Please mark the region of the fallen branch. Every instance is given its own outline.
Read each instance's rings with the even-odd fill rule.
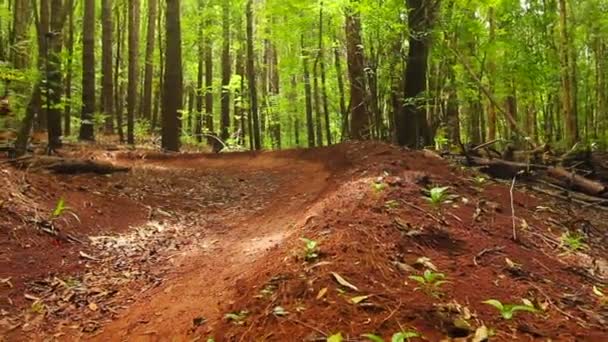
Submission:
[[[568,171],[561,167],[551,167],[547,169],[547,174],[553,178],[563,182],[569,187],[577,189],[583,192],[588,194],[597,196],[606,193],[607,188],[604,184],[597,182],[576,174]]]
[[[107,162],[69,158],[64,158],[44,156],[39,157],[25,158],[21,158],[10,161],[10,163],[20,168],[35,169],[33,170],[42,169],[52,171],[56,173],[63,174],[95,173],[98,174],[109,174],[119,172],[127,172],[131,169],[127,167],[119,167]]]

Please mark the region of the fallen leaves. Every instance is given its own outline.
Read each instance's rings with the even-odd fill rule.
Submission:
[[[331,273],[335,280],[342,286],[358,292],[359,290],[357,287],[349,282],[339,274],[335,272],[333,272]]]

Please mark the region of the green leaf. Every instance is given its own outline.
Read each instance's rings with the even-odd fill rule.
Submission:
[[[364,334],[360,337],[367,338],[369,341],[374,342],[384,342],[384,341],[380,336],[373,334]]]
[[[420,337],[419,333],[415,331],[406,331],[402,332],[399,332],[394,334],[391,339],[391,342],[402,342],[409,341],[409,339],[413,338]]]
[[[494,299],[490,299],[483,302],[485,304],[490,305],[494,307],[500,311],[503,311],[504,309],[504,308],[503,304],[499,301]]]
[[[343,341],[343,337],[341,333],[336,333],[336,334],[329,336],[326,341],[329,342],[341,342]]]
[[[349,282],[340,275],[338,273],[332,272],[332,274],[335,279],[339,284],[343,286],[351,289],[355,291],[359,291],[359,289],[354,285]]]
[[[65,205],[65,201],[64,198],[60,198],[52,214],[52,218],[56,218],[62,215],[63,213],[67,208]]]
[[[364,295],[366,296],[359,296],[353,297],[349,300],[354,304],[358,304],[366,300],[371,296],[367,295]]]

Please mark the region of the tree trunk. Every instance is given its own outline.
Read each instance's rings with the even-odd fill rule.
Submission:
[[[248,0],[247,3],[246,13],[247,27],[247,69],[249,88],[251,117],[252,123],[252,133],[254,140],[254,150],[261,150],[260,124],[258,114],[258,108],[257,87],[255,65],[253,26],[253,0]]]
[[[148,0],[148,14],[146,46],[145,60],[144,83],[142,113],[144,119],[150,121],[152,118],[152,84],[154,68],[154,60],[153,62],[156,35],[155,30],[156,30],[157,0]]]
[[[182,65],[181,42],[180,0],[167,0],[166,17],[166,49],[164,85],[162,119],[162,148],[169,151],[179,151],[180,146],[179,141],[179,131],[180,111],[182,108],[183,84]]]
[[[39,45],[38,54],[38,70],[45,70],[48,50],[46,35],[50,28],[50,23],[49,21],[50,17],[49,0],[40,0],[39,5],[40,7],[38,16],[38,10],[34,8],[36,19],[38,47]],[[47,106],[43,104],[42,89],[38,92],[34,91],[32,95],[37,95],[37,97],[32,97],[31,101],[33,101],[33,111],[37,114],[36,129],[37,131],[44,130],[47,126]],[[39,87],[42,87],[42,83],[39,83]]]
[[[196,100],[196,119],[195,134],[197,142],[200,143],[203,141],[202,136],[203,104],[203,98],[204,90],[203,92],[204,83],[203,85],[204,71],[204,46],[203,27],[204,23],[200,20],[198,30],[198,41],[197,46],[198,50],[197,63],[197,77]],[[198,8],[201,13],[204,10],[203,1],[199,0],[198,4]]]
[[[301,35],[301,40],[302,56],[304,75],[305,94],[306,102],[306,120],[308,140],[308,147],[315,147],[315,140],[314,123],[313,114],[312,97],[312,93],[308,63],[309,61],[309,55],[304,45],[304,35]]]
[[[336,74],[339,96],[339,100],[340,110],[342,125],[342,140],[344,140],[344,137],[350,135],[349,128],[349,121],[348,117],[349,115],[348,111],[346,107],[345,94],[345,90],[341,60],[342,55],[340,51],[340,47],[337,43],[334,49],[334,65],[336,70]]]
[[[102,3],[102,55],[102,86],[104,115],[106,115],[106,133],[113,133],[114,129],[114,118],[115,114],[114,109],[114,80],[112,70],[113,72],[113,53],[112,49],[113,43],[113,29],[112,6],[112,0],[103,0]]]
[[[48,120],[47,124],[49,152],[61,146],[61,104],[63,89],[63,84],[61,68],[61,52],[63,44],[62,35],[64,20],[63,0],[52,0],[51,5],[51,31],[47,38],[49,53],[47,64],[47,78],[48,82],[47,89],[50,91],[47,93],[48,113]]]
[[[314,64],[313,71],[313,97],[314,101],[315,121],[315,130],[316,142],[317,146],[323,146],[323,140],[322,117],[321,108],[320,93],[318,77],[318,57]]]
[[[346,16],[346,35],[348,64],[349,76],[351,84],[351,115],[350,134],[351,138],[359,140],[369,138],[369,116],[365,96],[365,70],[364,53],[361,36],[361,25],[360,14],[358,10],[359,0],[351,0],[351,6],[348,8]]]
[[[128,80],[127,103],[127,144],[134,144],[134,123],[138,93],[139,71],[139,64],[138,60],[139,52],[140,14],[140,0],[130,0],[129,3],[128,26],[129,30],[128,39]]]
[[[434,21],[435,13],[439,4],[439,0],[407,0],[408,10],[409,44],[409,49],[405,74],[405,90],[404,94],[405,104],[397,120],[397,138],[399,144],[415,148],[420,148],[432,144],[431,130],[424,109],[424,100],[420,98],[426,90],[427,82],[427,68],[430,45],[430,34]]]
[[[488,126],[488,141],[492,141],[496,139],[497,116],[496,115],[496,107],[491,101],[488,105],[488,118],[487,122]],[[490,53],[488,64],[488,90],[493,96],[495,92],[495,86],[494,82],[496,71],[495,55]],[[489,22],[489,32],[490,30],[489,44],[494,45],[496,38],[496,34],[495,11],[494,7],[490,7],[488,12]]]
[[[74,42],[74,0],[67,0],[66,9],[68,17],[68,24],[67,53],[67,57],[65,89],[65,98],[66,96],[64,111],[64,135],[67,136],[71,135],[71,125],[72,103],[72,90],[73,68]]]
[[[320,6],[319,19],[319,58],[321,78],[321,93],[323,104],[323,110],[325,122],[325,130],[327,142],[328,146],[332,144],[331,129],[330,117],[328,101],[326,73],[325,56],[323,36],[324,34],[324,4],[323,0],[321,0]]]
[[[83,72],[82,83],[82,108],[80,134],[80,140],[94,141],[94,127],[95,99],[95,0],[84,0],[83,35],[83,61],[82,68]]]
[[[123,63],[123,56],[122,58],[124,43],[124,34],[122,28],[122,24],[124,24],[124,19],[121,22],[121,18],[125,17],[124,13],[121,17],[121,6],[116,6],[115,10],[116,12],[116,31],[117,33],[116,54],[114,76],[115,94],[114,99],[115,97],[116,112],[115,110],[117,129],[120,143],[124,142],[123,120],[124,112],[124,82],[120,81],[120,77]]]
[[[223,0],[223,22],[222,20],[223,33],[222,70],[221,108],[220,133],[221,140],[226,141],[230,136],[229,132],[230,124],[230,89],[229,89],[231,77],[231,67],[230,44],[230,12],[231,0]]]
[[[570,51],[571,49],[570,37],[568,29],[568,12],[566,0],[559,0],[560,36],[560,56],[561,68],[562,90],[562,109],[565,126],[565,140],[568,147],[573,146],[578,140],[578,130],[577,119],[574,105],[575,101],[573,92],[574,86],[573,73],[574,69]]]

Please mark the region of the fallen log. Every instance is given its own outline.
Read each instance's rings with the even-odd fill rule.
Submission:
[[[40,169],[47,170],[60,174],[78,174],[83,173],[110,174],[120,172],[126,172],[130,171],[130,167],[124,167],[116,166],[108,162],[104,162],[91,160],[45,156],[38,156],[36,157],[29,157],[21,158],[10,161],[10,163],[17,167],[38,170]]]
[[[591,195],[598,196],[604,194],[608,189],[604,184],[589,179],[571,172],[562,167],[551,167],[547,169],[547,174],[552,177],[566,184],[567,187],[575,189]]]
[[[510,179],[523,171],[527,172],[534,171],[543,171],[553,180],[566,188],[576,190],[589,195],[596,196],[606,196],[608,191],[608,187],[600,182],[592,180],[572,172],[562,167],[557,167],[538,164],[524,163],[508,161],[500,159],[489,159],[470,156],[466,158],[468,162],[474,166],[482,166],[482,171],[494,177],[504,179]]]

